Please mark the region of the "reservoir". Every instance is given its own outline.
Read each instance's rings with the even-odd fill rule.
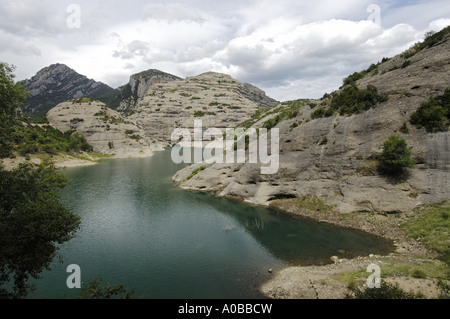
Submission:
[[[122,285],[127,290],[134,290],[133,299],[242,299],[263,298],[257,287],[274,276],[268,270],[276,271],[289,266],[298,265],[325,264],[330,262],[330,257],[336,255],[343,258],[389,253],[392,249],[392,243],[364,233],[291,217],[266,208],[252,206],[216,197],[210,194],[180,190],[173,185],[171,178],[183,165],[173,164],[169,149],[149,158],[135,159],[106,160],[97,165],[71,168],[64,170],[72,182],[62,191],[62,201],[82,218],[82,224],[75,237],[61,247],[60,254],[64,262],[54,261],[50,270],[42,273],[42,278],[33,282],[36,288],[29,298],[75,298],[80,290],[66,288],[66,280],[70,274],[65,271],[70,264],[80,265],[82,282],[102,278],[103,282]]]

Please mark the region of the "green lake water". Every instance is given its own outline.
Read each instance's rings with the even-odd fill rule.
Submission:
[[[127,290],[134,290],[133,298],[158,299],[199,299],[208,298],[241,299],[262,298],[257,288],[273,276],[268,269],[276,271],[288,266],[330,263],[330,257],[335,255],[346,258],[371,254],[385,254],[392,250],[391,243],[366,234],[290,217],[268,209],[218,198],[208,194],[180,190],[173,186],[171,178],[182,166],[172,163],[169,149],[150,158],[138,159],[108,160],[94,166],[70,168],[65,171],[72,181],[62,192],[63,201],[82,217],[82,225],[74,238],[62,246],[60,254],[63,258],[63,263],[55,261],[50,270],[43,273],[43,278],[35,281],[36,289],[30,298],[49,298],[76,297],[79,291],[66,288],[66,279],[70,274],[66,272],[67,266],[73,264],[80,265],[82,282],[101,277],[106,282],[123,285]]]

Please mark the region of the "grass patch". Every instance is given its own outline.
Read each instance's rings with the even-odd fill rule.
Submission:
[[[426,247],[440,254],[443,261],[448,265],[450,265],[450,237],[449,233],[450,225],[450,204],[448,201],[430,205],[425,205],[417,209],[415,216],[401,226],[406,231],[408,235],[415,239],[419,239]]]
[[[185,181],[186,182],[188,181],[198,174],[202,171],[203,171],[208,168],[205,166],[201,166],[203,167],[198,168],[193,171],[192,172],[187,178]]]

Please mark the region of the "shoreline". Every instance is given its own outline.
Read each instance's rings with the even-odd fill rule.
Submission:
[[[415,268],[425,267],[434,268],[445,267],[443,262],[437,260],[438,254],[429,250],[417,240],[407,236],[400,226],[413,212],[404,212],[402,216],[385,214],[369,213],[354,213],[344,214],[336,211],[324,212],[313,211],[297,206],[295,199],[273,201],[268,207],[297,218],[304,218],[345,228],[360,231],[392,241],[395,250],[387,255],[383,256],[371,254],[350,259],[342,258],[338,256],[330,256],[330,264],[311,266],[291,266],[274,273],[274,277],[260,286],[260,292],[265,296],[272,299],[345,299],[349,297],[350,290],[348,288],[349,283],[354,282],[360,287],[366,287],[367,278],[372,274],[366,270],[369,265],[374,264],[382,267],[381,279],[392,284],[398,284],[403,290],[422,294],[424,298],[431,299],[438,298],[440,291],[437,286],[437,282],[431,278],[417,278],[401,271],[396,272],[396,269],[411,270]]]
[[[381,274],[382,280],[397,284],[406,291],[421,292],[427,298],[438,298],[440,292],[437,286],[437,282],[431,278],[416,278],[403,271],[396,272],[391,270],[396,268],[407,269],[419,268],[423,265],[437,268],[442,266],[443,262],[437,260],[438,254],[429,250],[419,241],[407,236],[399,226],[414,214],[414,210],[397,214],[385,214],[370,212],[341,213],[334,209],[326,212],[309,210],[297,204],[297,199],[275,200],[264,206],[296,218],[308,219],[321,223],[327,223],[334,226],[360,231],[392,241],[394,250],[387,255],[380,256],[371,254],[350,259],[342,258],[338,256],[330,256],[330,263],[326,265],[291,266],[272,273],[272,278],[260,285],[259,290],[262,295],[270,299],[345,299],[349,294],[348,283],[355,280],[359,287],[364,287],[366,280],[370,274],[367,270],[368,266],[372,264],[380,265],[383,270]],[[101,160],[110,159],[136,158],[151,157],[157,150],[148,153],[131,156],[91,156],[83,158],[66,155],[59,155],[52,158],[56,167],[64,168],[97,165]],[[12,169],[23,162],[40,163],[42,156],[32,156],[28,161],[23,157],[18,157],[14,159],[4,159],[0,162],[7,170]],[[246,202],[246,200],[234,198],[234,200]]]
[[[60,154],[49,157],[52,161],[55,167],[63,169],[67,168],[98,165],[100,161],[106,160],[110,160],[132,158],[145,158],[152,157],[154,153],[161,150],[153,150],[150,152],[128,155],[112,155],[104,154],[100,155],[85,153],[78,156],[67,155],[65,154]],[[7,170],[12,170],[22,163],[30,163],[39,165],[42,161],[47,155],[40,154],[31,156],[28,160],[24,157],[18,156],[14,158],[10,158],[0,159],[0,164]]]

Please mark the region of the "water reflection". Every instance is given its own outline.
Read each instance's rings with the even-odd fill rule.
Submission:
[[[72,181],[62,194],[63,201],[82,217],[82,226],[74,239],[64,245],[60,251],[65,263],[53,263],[51,271],[45,272],[43,279],[36,282],[37,289],[33,297],[59,298],[64,295],[73,296],[76,292],[68,290],[65,284],[67,278],[66,267],[73,263],[81,266],[83,281],[101,276],[105,281],[121,284],[130,289],[134,289],[138,298],[260,298],[259,285],[270,278],[269,268],[276,270],[291,265],[329,262],[329,258],[334,255],[346,257],[372,253],[382,254],[388,246],[385,242],[364,234],[306,221],[291,218],[268,209],[248,205],[214,197],[210,194],[186,191],[174,187],[170,179],[180,167],[170,160],[170,150],[145,159],[108,160],[96,166],[72,168],[66,171]]]

